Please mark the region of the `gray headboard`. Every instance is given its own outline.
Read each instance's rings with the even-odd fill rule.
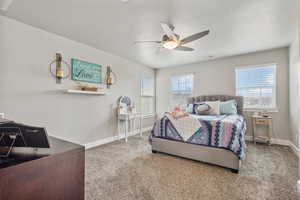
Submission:
[[[236,100],[237,104],[237,110],[238,114],[243,115],[243,98],[242,96],[238,96],[220,95],[201,95],[203,96],[192,97],[188,99],[188,103],[193,103],[207,101],[221,101]]]

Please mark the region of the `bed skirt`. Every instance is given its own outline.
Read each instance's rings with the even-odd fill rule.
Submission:
[[[152,137],[152,152],[155,153],[159,152],[190,159],[215,165],[223,167],[230,169],[235,173],[239,173],[240,166],[241,162],[239,158],[231,151],[226,149],[212,147],[186,143],[178,141],[174,141],[166,139]]]

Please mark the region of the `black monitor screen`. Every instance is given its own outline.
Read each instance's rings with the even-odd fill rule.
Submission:
[[[45,128],[39,127],[28,126],[23,124],[18,124],[13,122],[9,122],[9,123],[0,124],[0,138],[2,135],[1,143],[0,141],[0,146],[10,146],[11,144],[11,139],[12,141],[11,135],[16,135],[16,140],[14,145],[12,146],[17,147],[21,147],[42,148],[50,148],[46,130]]]

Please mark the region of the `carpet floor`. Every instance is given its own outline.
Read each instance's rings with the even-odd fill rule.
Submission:
[[[246,160],[242,164],[240,174],[235,174],[227,169],[198,162],[162,154],[152,154],[150,145],[148,144],[146,136],[142,137],[135,136],[130,138],[127,144],[123,140],[86,151],[86,179],[85,194],[86,200],[295,200],[300,199],[300,195],[297,192],[296,184],[298,176],[298,159],[288,147],[273,145],[273,146],[248,144]]]

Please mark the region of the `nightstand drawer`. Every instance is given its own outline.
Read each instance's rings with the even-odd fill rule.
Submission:
[[[268,125],[269,123],[268,118],[256,118],[255,121],[256,124],[261,125]]]

